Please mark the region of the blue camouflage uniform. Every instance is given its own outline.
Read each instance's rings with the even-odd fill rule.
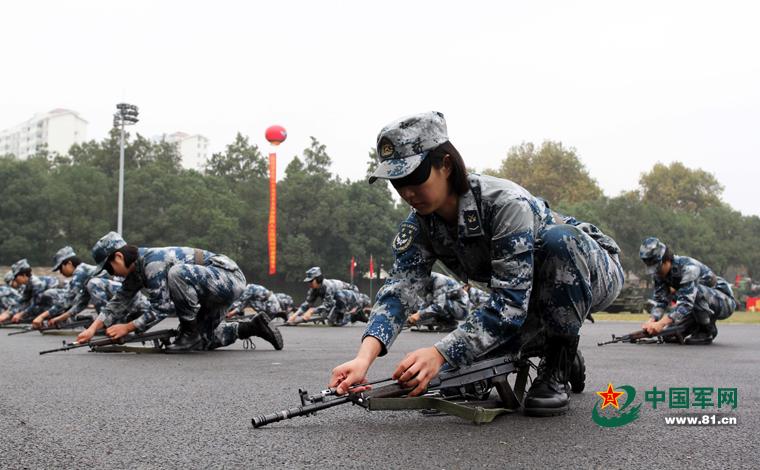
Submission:
[[[393,244],[395,261],[389,277],[377,295],[370,320],[363,337],[372,336],[381,342],[384,355],[405,324],[407,316],[416,304],[417,295],[429,281],[433,264],[438,259],[460,279],[488,283],[492,293],[486,305],[473,311],[459,327],[434,345],[450,365],[464,365],[499,347],[522,341],[523,326],[532,316],[548,335],[577,335],[586,316],[609,305],[621,291],[624,277],[617,244],[593,225],[562,216],[551,210],[546,202],[531,195],[527,190],[508,180],[472,174],[468,176],[469,190],[459,198],[457,225],[451,228],[436,214],[422,216],[413,211],[401,225]]]
[[[294,302],[293,298],[289,295],[284,293],[275,293],[276,296],[281,308],[281,312],[289,313],[293,311],[295,307],[294,306]]]
[[[310,308],[315,307],[318,314],[326,316],[329,324],[336,326],[343,326],[350,320],[350,316],[345,313],[355,308],[359,304],[358,289],[355,285],[336,279],[324,279],[319,287],[315,289],[311,288],[307,291],[306,301],[301,305],[296,313],[296,322],[302,319],[303,314]]]
[[[654,305],[651,312],[653,318],[658,321],[668,309],[672,301],[676,300],[676,306],[668,315],[676,322],[680,322],[694,312],[708,314],[710,319],[721,320],[729,317],[736,308],[736,302],[730,284],[724,279],[715,275],[711,269],[696,259],[684,256],[674,255],[669,273],[662,279],[658,276],[654,275]],[[672,295],[671,288],[675,291]]]
[[[245,284],[245,277],[237,264],[228,257],[203,250],[186,247],[166,247],[162,248],[139,248],[134,271],[125,278],[120,289],[102,310],[98,318],[107,326],[125,321],[130,308],[130,302],[139,291],[145,293],[150,304],[150,309],[132,321],[138,331],[142,331],[174,313],[182,321],[191,322],[197,320],[205,349],[213,349],[231,344],[237,339],[238,322],[223,322],[227,308],[242,294]],[[101,239],[93,249],[93,256],[96,260],[105,258],[99,251],[109,253],[126,244],[117,233],[111,232]]]
[[[48,310],[52,318],[67,312],[70,313],[73,318],[84,310],[90,303],[94,304],[97,312],[99,313],[102,306],[107,302],[108,298],[104,296],[99,298],[93,297],[93,290],[89,281],[100,278],[96,274],[99,270],[96,266],[82,263],[75,268],[70,281],[61,300]]]
[[[245,308],[249,307],[253,309],[257,312],[265,312],[269,318],[273,318],[278,315],[282,311],[280,303],[276,295],[264,286],[256,284],[248,284],[240,297],[232,306],[236,314],[242,314]]]
[[[56,277],[48,276],[38,276],[32,275],[27,284],[23,286],[21,297],[11,312],[15,314],[23,311],[23,320],[32,319],[45,311],[52,306],[51,302],[58,298],[57,294],[44,295],[47,290],[57,287],[59,281]]]
[[[467,290],[469,301],[469,309],[474,310],[478,309],[482,307],[487,303],[490,298],[490,293],[489,293],[474,286],[470,285]]]
[[[20,294],[16,290],[11,287],[6,285],[7,286],[0,286],[0,313],[6,310],[12,310],[17,303],[20,299]]]
[[[431,273],[429,283],[423,288],[421,304],[418,310],[420,323],[432,320],[444,323],[455,323],[460,320],[464,320],[469,311],[469,297],[467,292],[463,288],[461,283],[447,276],[437,273]]]

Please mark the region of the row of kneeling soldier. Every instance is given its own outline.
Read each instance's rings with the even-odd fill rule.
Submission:
[[[378,292],[374,304],[352,284],[324,277],[320,266],[308,269],[304,280],[308,285],[306,300],[293,312],[290,301],[257,284],[248,285],[240,268],[228,257],[198,249],[181,247],[137,248],[112,231],[98,241],[92,251],[97,266],[83,265],[71,250],[57,253],[55,268],[73,279],[65,291],[44,295],[56,286],[54,280],[35,277],[24,259],[13,265],[10,287],[27,286],[0,319],[18,321],[33,314],[35,322],[61,322],[79,314],[86,303],[94,303],[98,317],[77,339],[86,343],[102,328],[111,339],[144,331],[172,313],[180,319],[180,334],[166,352],[181,352],[219,348],[252,336],[262,337],[279,350],[284,344],[279,331],[270,321],[270,316],[284,316],[292,326],[318,319],[336,327],[359,321],[367,322],[356,357],[334,368],[328,385],[341,393],[361,391],[372,363],[389,350],[404,327],[435,323],[450,332],[433,345],[409,353],[397,366],[392,377],[418,396],[442,369],[451,369],[495,356],[517,353],[529,344],[540,344],[540,366],[522,405],[528,415],[551,416],[565,413],[569,405],[568,375],[577,351],[581,327],[592,312],[604,310],[619,294],[625,280],[617,243],[592,224],[558,213],[545,201],[507,179],[468,173],[463,159],[449,139],[443,114],[431,112],[396,120],[379,131],[376,150],[381,162],[369,180],[386,179],[412,208],[392,243],[395,260],[388,279]],[[656,238],[645,240],[639,255],[655,279],[654,311],[643,327],[653,334],[691,315],[697,322],[688,342],[707,345],[718,334],[714,323],[731,315],[736,306],[730,286],[701,262],[677,255]],[[438,261],[465,284],[431,271]],[[117,283],[101,272],[123,279],[117,288],[109,289],[105,282]],[[243,313],[248,306],[261,313],[247,319]],[[488,293],[473,286],[488,285]]]

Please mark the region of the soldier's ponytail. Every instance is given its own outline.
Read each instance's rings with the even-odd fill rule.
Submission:
[[[467,168],[460,154],[450,141],[446,141],[431,151],[428,156],[433,167],[439,169],[443,166],[445,156],[449,155],[452,167],[448,180],[450,187],[450,191],[460,196],[470,190],[467,175]]]

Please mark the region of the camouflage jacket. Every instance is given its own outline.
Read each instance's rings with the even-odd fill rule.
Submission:
[[[438,313],[445,312],[457,320],[463,320],[468,314],[469,298],[459,282],[447,276],[437,273],[431,273],[430,281],[423,291],[421,306],[419,310],[420,320],[424,320],[434,316]]]
[[[350,290],[358,292],[358,288],[354,285],[337,279],[324,279],[321,285],[315,289],[310,288],[307,292],[306,301],[300,306],[299,311],[301,313],[312,307],[317,307],[321,301],[320,309],[328,312],[332,310],[335,305],[335,294],[340,290]]]
[[[267,302],[276,303],[280,304],[274,293],[262,285],[254,284],[248,284],[240,298],[231,306],[235,311],[240,313],[247,307],[253,308],[255,311],[260,312],[267,311]]]
[[[17,304],[21,297],[19,293],[14,289],[9,286],[0,286],[0,312],[5,311],[3,310],[11,309]]]
[[[461,326],[434,345],[450,365],[459,365],[468,363],[516,337],[526,317],[533,280],[534,251],[540,246],[542,233],[547,226],[558,224],[571,224],[586,232],[603,248],[616,258],[620,250],[615,242],[591,224],[581,223],[552,211],[546,202],[511,181],[494,177],[471,174],[469,178],[470,190],[459,198],[456,226],[450,227],[436,214],[422,216],[413,211],[401,225],[393,244],[395,260],[388,279],[378,293],[369,323],[362,337],[373,336],[383,345],[381,355],[385,354],[401,330],[420,292],[429,281],[433,264],[438,259],[465,283],[470,279],[488,284],[493,294],[481,309],[483,322],[470,315]]]
[[[490,297],[490,293],[477,288],[471,285],[468,291],[468,295],[470,303],[470,309],[472,310],[480,308],[485,305],[488,301]]]
[[[57,278],[52,276],[38,276],[32,275],[29,280],[29,281],[24,287],[21,293],[20,299],[12,309],[13,313],[23,312],[32,308],[41,303],[45,291],[56,287],[59,282]]]
[[[708,266],[693,258],[675,255],[670,270],[664,279],[654,274],[654,294],[653,299],[655,303],[650,314],[656,319],[660,319],[672,302],[676,300],[676,307],[668,314],[673,320],[678,321],[691,314],[698,292],[698,285],[702,285],[719,290],[733,298],[733,292],[727,281],[716,275]],[[670,293],[672,288],[675,293]]]
[[[86,287],[89,280],[93,277],[93,273],[97,270],[97,267],[90,264],[80,263],[74,271],[71,279],[66,288],[62,302],[55,304],[49,311],[51,317],[57,316],[68,311],[73,316],[78,314],[87,307],[90,301],[90,295]],[[104,270],[99,276],[103,276],[107,274]]]

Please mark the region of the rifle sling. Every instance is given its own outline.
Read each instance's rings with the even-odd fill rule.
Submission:
[[[443,399],[432,397],[409,397],[405,398],[372,398],[368,400],[368,409],[372,411],[377,410],[413,410],[432,409],[470,421],[475,424],[491,423],[498,415],[515,412],[517,409],[503,408],[487,408],[480,406],[469,406],[460,404]]]

